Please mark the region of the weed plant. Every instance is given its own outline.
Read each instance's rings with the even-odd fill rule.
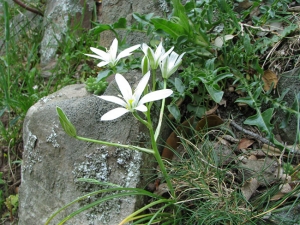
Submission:
[[[296,92],[293,104],[288,104],[284,98],[289,89],[274,96],[272,83],[270,90],[264,90],[262,77],[268,66],[272,64],[272,60],[286,60],[284,57],[268,57],[268,53],[274,46],[296,36],[299,31],[297,24],[299,20],[298,14],[287,10],[293,1],[287,0],[281,1],[275,0],[263,4],[259,1],[253,1],[251,6],[238,12],[236,3],[227,0],[203,1],[192,0],[183,5],[179,0],[167,1],[173,12],[166,18],[157,17],[151,13],[147,15],[134,14],[135,23],[129,26],[125,18],[121,18],[113,24],[95,24],[94,28],[80,36],[76,35],[80,26],[68,32],[60,42],[58,53],[57,65],[52,72],[56,75],[47,80],[41,77],[39,66],[39,47],[43,34],[36,30],[16,36],[11,35],[10,22],[16,13],[4,3],[3,34],[5,52],[0,61],[0,80],[1,90],[0,117],[8,120],[0,122],[2,151],[6,153],[3,158],[10,163],[20,158],[18,144],[21,140],[22,121],[29,107],[42,97],[66,85],[85,81],[89,76],[99,74],[97,82],[112,73],[96,70],[94,62],[85,58],[84,54],[89,53],[89,47],[97,45],[98,37],[103,31],[112,30],[121,43],[118,33],[118,29],[125,29],[129,32],[144,32],[151,38],[150,46],[154,47],[163,38],[166,50],[171,46],[180,54],[185,52],[183,63],[176,78],[170,79],[167,84],[174,92],[174,99],[167,107],[169,111],[179,123],[186,116],[195,115],[199,117],[204,115],[211,102],[220,103],[228,84],[235,86],[237,91],[243,93],[235,102],[244,103],[254,110],[253,114],[245,120],[245,124],[256,126],[279,149],[292,152],[291,148],[284,145],[275,139],[273,132],[275,123],[274,114],[280,110],[287,115],[278,125],[284,128],[291,117],[295,117],[298,130],[294,145],[299,145],[300,138],[299,125],[300,118],[299,107],[300,94]],[[263,224],[264,216],[270,212],[280,211],[283,206],[287,207],[294,206],[297,200],[290,197],[300,193],[298,186],[278,201],[270,201],[271,196],[278,191],[279,185],[275,185],[248,202],[236,191],[238,184],[233,181],[229,168],[219,168],[213,156],[203,153],[204,149],[210,152],[211,147],[209,139],[201,138],[202,142],[202,152],[187,140],[182,139],[186,153],[185,157],[179,156],[180,160],[172,163],[172,167],[167,167],[168,172],[167,179],[171,180],[176,194],[176,199],[167,199],[139,189],[127,189],[114,186],[110,189],[98,191],[110,192],[117,190],[127,191],[127,195],[141,194],[153,197],[153,202],[138,211],[132,216],[135,220],[135,224]],[[271,21],[278,21],[285,25],[280,33],[266,30],[265,25]],[[179,102],[186,98],[187,112],[182,112]],[[73,214],[74,215],[108,199],[99,200]],[[124,67],[128,70],[140,63],[133,60],[129,66]],[[89,85],[96,87],[91,91],[98,91],[99,86],[92,85],[95,79],[90,79]],[[297,53],[289,58],[293,61],[298,57]],[[298,64],[289,63],[292,70]],[[252,14],[255,10],[261,11],[258,15]]]

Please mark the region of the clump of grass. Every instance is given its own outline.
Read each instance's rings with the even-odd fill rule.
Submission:
[[[198,137],[197,140],[203,140],[200,148],[195,144],[188,140],[182,137],[182,144],[179,148],[181,149],[179,153],[175,152],[177,156],[173,161],[169,163],[169,174],[172,180],[177,195],[175,212],[177,224],[241,224],[251,219],[251,208],[249,204],[245,204],[242,195],[236,189],[236,185],[233,174],[229,168],[220,168],[217,161],[210,155],[213,154],[213,145],[211,141],[204,137]]]

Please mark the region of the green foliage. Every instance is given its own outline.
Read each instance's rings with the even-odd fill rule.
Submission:
[[[11,195],[8,197],[7,197],[5,202],[4,203],[6,206],[11,215],[15,215],[17,211],[19,202],[19,195],[17,194],[15,195]]]
[[[5,198],[4,195],[5,197],[5,191],[3,190],[7,189],[7,187],[6,182],[2,179],[3,173],[4,172],[0,172],[0,188],[1,186],[0,193],[0,211],[1,213],[2,209]]]
[[[203,70],[197,71],[194,72],[194,79],[198,84],[200,80],[203,84],[204,84],[206,89],[211,97],[216,103],[220,103],[222,99],[224,93],[218,83],[222,80],[233,76],[234,75],[228,72],[219,73],[219,71],[226,70],[228,71],[228,68],[224,68],[220,67],[216,69],[214,61],[215,61],[215,57],[214,59],[208,59]]]
[[[57,65],[51,72],[56,75],[48,80],[41,77],[39,66],[39,47],[42,37],[41,31],[35,30],[31,34],[23,33],[21,40],[12,35],[10,24],[13,12],[4,1],[3,8],[4,12],[2,32],[5,43],[5,53],[0,59],[0,117],[8,114],[9,120],[7,125],[0,122],[1,144],[8,145],[13,149],[14,145],[20,138],[20,131],[23,119],[29,107],[41,98],[63,86],[80,81],[86,83],[86,89],[95,94],[102,94],[107,86],[106,78],[117,71],[123,72],[136,68],[140,65],[140,59],[132,57],[125,61],[121,61],[116,70],[94,71],[95,66],[88,63],[85,54],[90,52],[89,47],[97,47],[99,36],[104,31],[112,31],[119,41],[120,50],[126,47],[126,36],[121,40],[118,30],[145,33],[150,39],[150,45],[154,46],[163,38],[165,47],[172,46],[179,54],[186,52],[181,69],[175,78],[168,80],[168,84],[174,91],[173,100],[167,107],[178,123],[182,119],[183,113],[178,101],[188,100],[186,109],[189,115],[203,116],[207,110],[210,100],[219,103],[224,95],[226,84],[234,84],[242,94],[235,102],[240,103],[245,103],[254,110],[254,114],[248,117],[243,123],[255,126],[274,144],[281,149],[286,148],[275,139],[273,132],[275,124],[284,129],[291,118],[296,118],[298,132],[294,143],[300,142],[300,111],[299,107],[300,93],[295,93],[294,102],[290,106],[284,99],[288,89],[276,97],[271,91],[264,91],[263,86],[262,75],[266,67],[264,56],[272,49],[299,31],[295,14],[286,11],[292,1],[268,1],[266,5],[258,1],[251,1],[253,5],[238,13],[234,9],[237,2],[224,0],[192,0],[183,5],[180,0],[168,0],[173,9],[171,14],[166,17],[158,17],[151,13],[144,15],[133,13],[134,23],[130,26],[125,18],[120,18],[114,24],[105,24],[93,23],[94,27],[88,32],[81,32],[80,37],[76,34],[81,31],[80,25],[72,31],[68,31],[63,39],[59,40],[58,59]],[[243,223],[243,219],[234,213],[241,212],[238,203],[238,196],[235,192],[228,198],[233,201],[220,209],[218,199],[214,197],[214,193],[204,192],[211,187],[208,182],[201,183],[204,177],[210,177],[207,168],[201,167],[201,162],[190,165],[185,160],[183,165],[178,165],[178,173],[189,170],[192,180],[196,177],[202,180],[198,183],[194,180],[191,188],[190,197],[208,196],[212,197],[196,202],[202,207],[196,210],[188,208],[182,201],[174,207],[174,202],[139,190],[131,189],[123,195],[133,195],[141,193],[154,199],[153,204],[146,205],[142,210],[147,210],[156,205],[162,204],[161,210],[153,214],[135,214],[126,221],[134,219],[136,224],[148,221],[168,224],[167,216],[174,223],[176,215],[169,213],[173,210],[186,221],[197,224],[200,218],[205,218],[207,223]],[[4,201],[9,210],[14,213],[17,207],[17,195],[8,197],[6,191],[0,190],[0,208]],[[73,137],[77,135],[76,130],[61,109],[57,107],[57,111],[61,123],[68,134]],[[269,32],[260,36],[259,32],[275,20],[285,24],[284,29],[279,32]],[[279,110],[285,112],[285,118],[278,122],[273,115]],[[73,216],[109,198],[91,204],[70,215]],[[210,172],[215,173],[211,178],[217,177],[221,180],[226,178],[210,167]],[[295,171],[287,162],[284,166],[285,172],[290,174]],[[269,202],[270,194],[257,199],[262,202]],[[218,46],[214,44],[217,37],[225,42]],[[7,186],[0,172],[0,185]],[[259,16],[252,16],[254,10],[262,12]],[[186,217],[179,214],[183,210],[188,213]],[[200,173],[203,177],[199,178],[195,171]],[[264,210],[265,205],[255,209]],[[226,40],[226,35],[232,35],[230,39]],[[123,197],[122,193],[113,197]],[[101,190],[110,193],[111,189]],[[72,75],[77,74],[77,81]],[[113,187],[122,190],[126,189],[119,187]],[[228,210],[233,213],[224,214]],[[170,209],[166,214],[165,208]],[[245,21],[250,17],[252,21]],[[248,216],[246,209],[244,213]],[[197,158],[192,155],[192,159]],[[230,208],[233,204],[235,208]]]
[[[108,83],[109,82],[100,80],[97,83],[97,78],[92,77],[88,77],[90,78],[87,78],[86,83],[85,81],[87,91],[92,93],[96,95],[101,95],[106,89],[108,85]]]

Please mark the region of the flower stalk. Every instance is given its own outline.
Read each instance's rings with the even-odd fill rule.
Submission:
[[[117,67],[116,66],[120,59],[131,55],[133,51],[140,47],[144,53],[141,65],[142,73],[143,77],[138,84],[135,90],[132,90],[127,80],[120,74],[115,74],[115,79],[121,94],[120,96],[112,96],[106,95],[98,96],[100,99],[114,103],[120,106],[107,112],[101,117],[101,121],[113,120],[118,118],[129,112],[139,121],[146,126],[149,131],[151,142],[151,149],[137,146],[120,144],[116,143],[82,137],[77,135],[76,129],[61,109],[57,106],[57,111],[61,125],[67,134],[79,140],[90,142],[103,145],[123,148],[142,152],[150,154],[154,156],[169,190],[171,198],[175,199],[175,191],[157,146],[157,140],[161,130],[162,123],[165,104],[165,99],[173,94],[173,90],[167,89],[167,80],[178,68],[182,62],[182,58],[184,54],[179,55],[173,51],[173,46],[166,53],[161,41],[155,51],[145,44],[133,46],[122,51],[117,56],[118,50],[118,42],[116,38],[112,43],[111,47],[106,52],[95,48],[91,48],[95,55],[87,54],[85,55],[102,60],[97,66],[101,67],[106,66],[110,67],[111,71],[115,71]],[[161,107],[159,113],[159,118],[157,127],[154,130],[150,112],[153,102],[158,100],[162,100]],[[163,79],[163,90],[156,90],[156,70],[160,67]],[[152,75],[152,88],[147,88],[150,77],[150,70]],[[137,111],[143,112],[139,115]]]

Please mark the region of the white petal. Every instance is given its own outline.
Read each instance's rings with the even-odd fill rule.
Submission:
[[[167,57],[162,61],[161,61],[159,65],[161,70],[162,76],[163,78],[167,79],[168,77],[168,67],[169,57]]]
[[[110,63],[107,61],[103,61],[97,64],[98,67],[102,67]]]
[[[128,56],[132,54],[132,52],[140,47],[140,45],[137,45],[130,47],[126,49],[119,53],[118,58],[117,56],[117,60],[121,60],[120,59]]]
[[[115,79],[120,90],[122,95],[126,102],[127,101],[129,100],[132,99],[132,90],[127,80],[120,74],[116,74],[115,77]]]
[[[92,51],[98,55],[99,55],[99,58],[100,56],[103,60],[107,60],[109,58],[109,54],[108,53],[96,48],[90,47],[91,51]]]
[[[185,52],[181,54],[177,59],[175,66],[177,66],[177,67],[181,64],[182,60],[183,55],[184,57]]]
[[[95,58],[99,59],[104,60],[101,56],[90,54],[84,54],[84,55]]]
[[[117,56],[118,44],[118,40],[115,38],[113,41],[109,50],[110,60],[111,62],[115,60]]]
[[[141,46],[141,48],[145,55],[147,55],[147,49],[150,47],[146,44],[144,42]]]
[[[162,40],[159,45],[156,49],[155,54],[155,60],[159,59],[160,55],[161,57],[163,53],[164,54],[165,51],[162,45]]]
[[[124,107],[128,106],[127,105],[127,103],[123,100],[122,99],[115,96],[107,96],[104,95],[100,96],[96,96],[104,100],[115,103]]]
[[[148,47],[147,52],[146,54],[149,60],[151,68],[153,69],[157,69],[156,61],[154,52],[153,51],[150,47],[149,49]]]
[[[139,105],[142,104],[149,102],[155,101],[158,100],[163,99],[170,96],[173,92],[171,89],[163,89],[165,90],[160,90],[152,92],[147,94],[139,101]]]
[[[168,69],[169,68],[170,70],[173,66],[174,68],[175,62],[176,64],[176,59],[177,59],[179,55],[175,52],[172,52],[169,57]]]
[[[160,57],[160,61],[164,60],[172,51],[174,48],[174,46],[171,48],[165,53]]]
[[[142,94],[145,89],[145,88],[148,83],[150,76],[150,71],[148,71],[142,78],[139,83],[134,93],[134,99],[138,102]]]
[[[124,108],[116,108],[112,110],[111,110],[104,114],[101,118],[101,120],[113,120],[119,117],[120,117],[126,113],[130,111]]]
[[[147,111],[147,107],[145,105],[142,104],[138,105],[136,108],[135,106],[135,110],[140,110],[138,111],[146,112]]]

